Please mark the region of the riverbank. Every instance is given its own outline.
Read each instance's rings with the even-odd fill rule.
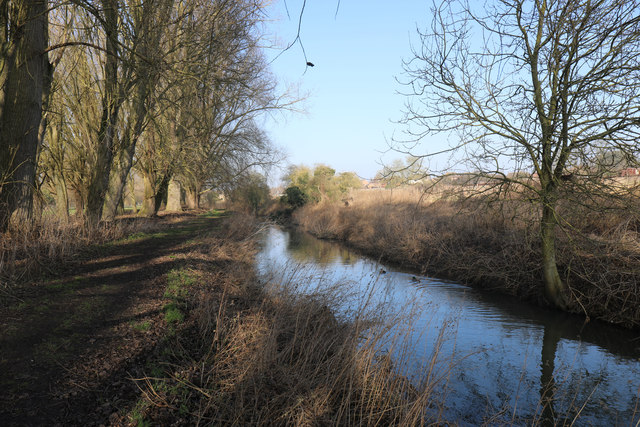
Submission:
[[[340,321],[331,312],[333,294],[299,294],[285,286],[267,288],[254,275],[257,223],[245,215],[220,216],[216,213],[203,215],[182,215],[157,219],[152,230],[87,248],[76,253],[76,260],[10,291],[13,295],[0,306],[0,344],[3,351],[0,366],[0,416],[5,425],[185,425],[206,424],[269,425],[354,424],[377,425],[421,425],[426,420],[438,421],[438,408],[428,386],[420,390],[395,372],[392,360],[380,353],[377,334],[363,341],[363,333],[372,329],[371,319],[364,315],[357,321]]]
[[[454,280],[473,286],[515,296],[537,304],[544,304],[536,212],[527,202],[514,200],[502,203],[487,204],[477,198],[460,202],[443,200],[425,201],[418,193],[382,190],[363,190],[355,193],[349,206],[337,202],[306,206],[296,211],[292,219],[305,230],[318,237],[339,240],[374,257],[415,269],[423,273]],[[634,224],[616,218],[605,220],[593,216],[582,218],[576,213],[574,234],[559,234],[557,245],[557,261],[563,278],[572,290],[571,312],[630,328],[640,328],[640,239]]]

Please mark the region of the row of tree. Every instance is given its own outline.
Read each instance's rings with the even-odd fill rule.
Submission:
[[[122,204],[125,188],[134,174],[144,180],[143,214],[156,214],[163,199],[174,210],[182,192],[189,207],[195,207],[204,189],[225,186],[257,165],[269,165],[280,158],[259,126],[258,117],[265,112],[290,107],[296,101],[286,93],[278,93],[262,53],[263,4],[256,0],[161,0],[146,2],[135,0],[75,0],[55,4],[42,0],[5,0],[0,5],[0,228],[5,230],[11,221],[24,222],[40,210],[41,190],[49,188],[61,216],[67,217],[71,200],[89,225],[114,217]]]

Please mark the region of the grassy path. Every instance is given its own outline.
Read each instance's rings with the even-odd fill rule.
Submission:
[[[179,270],[185,261],[185,257],[197,243],[194,239],[200,234],[217,226],[220,219],[214,216],[178,216],[159,219],[160,231],[148,234],[139,233],[118,241],[92,248],[70,266],[60,266],[60,272],[20,289],[20,299],[0,305],[0,419],[3,425],[91,424],[92,419],[106,419],[118,409],[118,399],[124,400],[137,391],[134,383],[126,379],[135,374],[136,365],[162,340],[167,331],[165,286],[167,273]]]

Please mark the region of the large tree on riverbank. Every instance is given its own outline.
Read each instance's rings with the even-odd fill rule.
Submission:
[[[1,0],[0,5],[0,230],[6,229],[10,220],[23,221],[31,216],[35,183],[36,159],[39,140],[39,130],[42,114],[43,94],[47,94],[47,87],[50,86],[49,63],[46,49],[48,45],[48,3],[44,0]]]
[[[540,235],[541,259],[546,298],[552,304],[565,309],[570,303],[569,291],[558,271],[555,246],[557,229],[562,222],[557,209],[566,187],[579,173],[584,183],[593,176],[602,177],[602,167],[590,167],[604,150],[614,150],[631,159],[637,156],[640,119],[640,0],[498,0],[477,4],[462,0],[447,0],[434,4],[430,29],[420,33],[420,45],[406,65],[411,90],[405,120],[408,125],[408,140],[401,141],[412,145],[430,135],[457,132],[461,138],[447,150],[490,180],[531,191],[540,209]],[[521,170],[534,171],[534,180],[523,178],[523,174],[506,173]]]

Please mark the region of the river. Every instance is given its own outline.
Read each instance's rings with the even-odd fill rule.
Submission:
[[[403,335],[402,373],[420,385],[428,361],[435,356],[442,381],[438,387],[444,418],[462,425],[476,425],[484,422],[526,424],[532,421],[568,424],[579,414],[576,425],[637,425],[640,421],[640,338],[632,332],[598,322],[585,323],[582,317],[526,304],[510,297],[484,292],[451,282],[423,276],[379,263],[333,242],[322,241],[295,229],[270,226],[263,233],[262,248],[257,257],[257,268],[264,280],[303,284],[302,291],[311,291],[336,283],[344,285],[345,294],[336,300],[335,309],[339,316],[351,316],[356,305],[365,299],[383,311],[388,307],[390,316],[401,308],[412,312],[411,326],[396,327]]]

